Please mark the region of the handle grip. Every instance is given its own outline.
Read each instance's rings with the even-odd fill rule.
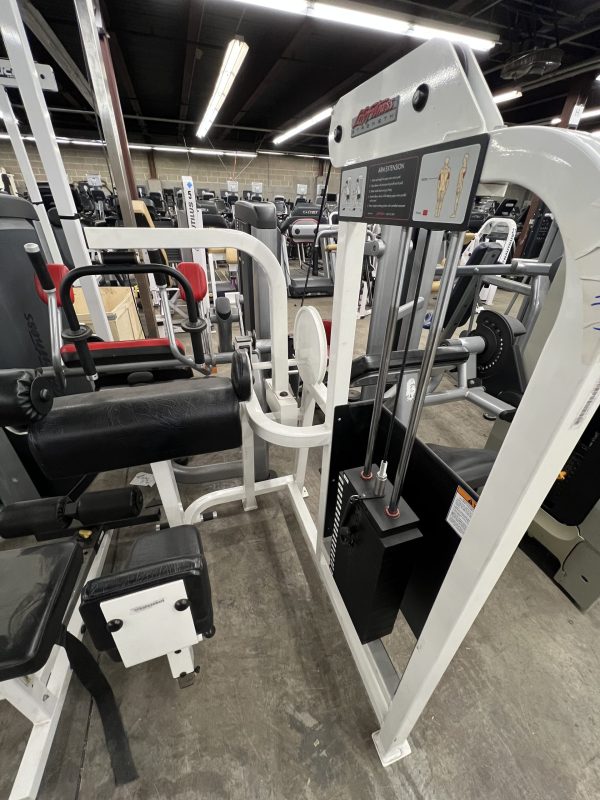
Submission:
[[[46,263],[39,246],[35,243],[28,243],[24,245],[24,249],[27,254],[42,287],[45,292],[54,291],[56,287],[48,269]]]

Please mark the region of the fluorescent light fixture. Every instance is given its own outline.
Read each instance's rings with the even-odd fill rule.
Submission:
[[[561,117],[555,117],[551,119],[550,124],[553,125],[558,125],[561,121]]]
[[[508,102],[521,97],[522,93],[520,90],[516,89],[514,90],[510,90],[493,96],[493,101],[497,104]]]
[[[331,117],[333,109],[334,108],[330,107],[323,110],[314,115],[273,139],[273,144],[278,145],[297,135],[303,131],[310,128],[319,123]]]
[[[422,39],[441,38],[457,43],[469,45],[472,49],[484,52],[489,50],[498,42],[496,37],[479,35],[478,31],[452,26],[439,27],[435,25],[419,24],[409,17],[399,14],[382,14],[371,12],[367,6],[347,0],[341,3],[319,2],[312,0],[232,0],[243,4],[270,10],[307,16],[320,20],[350,25],[382,33],[411,36]]]
[[[584,111],[581,115],[581,119],[587,119],[594,118],[600,116],[600,107],[596,108],[590,109]]]
[[[74,139],[70,140],[70,144],[80,146],[103,146],[105,143],[99,140],[88,140]]]
[[[182,152],[187,152],[187,149],[183,147],[173,146],[152,146],[152,149],[159,152],[173,152],[177,153]]]
[[[600,82],[600,73],[596,76],[595,81]]]
[[[407,34],[411,26],[406,20],[344,7],[316,1],[312,7],[307,5],[307,15],[322,20],[343,23],[380,32],[399,34]]]
[[[202,120],[196,132],[197,137],[201,139],[205,137],[215,120],[234,82],[240,68],[249,50],[248,46],[240,37],[235,37],[228,45],[214,90]]]
[[[10,139],[10,137],[8,134],[4,133],[0,133],[0,139]]]
[[[468,46],[475,51],[486,52],[493,48],[496,42],[473,34],[463,33],[459,31],[449,30],[424,25],[414,24],[406,31],[406,35],[416,38],[428,40],[435,38],[440,38],[458,44],[463,44]]]
[[[129,144],[129,149],[132,150],[143,150],[147,151],[152,149],[150,145],[140,144]]]
[[[243,151],[234,151],[220,150],[205,148],[190,148],[189,152],[194,155],[198,155],[218,157],[223,156],[250,158],[255,158],[257,154],[255,152]],[[185,148],[181,148],[184,152],[185,152]]]

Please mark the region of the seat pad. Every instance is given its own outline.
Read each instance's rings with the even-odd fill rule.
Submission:
[[[131,340],[104,342],[88,342],[89,347],[95,362],[99,366],[109,364],[121,364],[173,359],[167,338],[155,338],[153,339]],[[74,344],[62,345],[61,354],[63,361],[67,367],[74,367],[79,365],[79,357]],[[176,340],[178,350],[185,356],[185,347],[180,341]]]
[[[59,640],[63,618],[76,583],[82,563],[82,551],[75,541],[63,541],[0,552],[0,681],[35,673],[46,663],[53,647]]]
[[[496,451],[474,448],[456,448],[434,444],[428,444],[429,448],[469,485],[476,490],[484,485],[490,473],[497,455]]]
[[[193,525],[182,525],[138,537],[133,545],[128,565],[124,571],[94,579],[86,584],[82,592],[80,611],[96,647],[103,651],[114,651],[115,643],[111,634],[107,628],[101,606],[105,601],[180,580],[184,583],[186,595],[190,602],[190,607],[196,631],[202,634],[212,635],[213,617],[210,583],[199,532]]]

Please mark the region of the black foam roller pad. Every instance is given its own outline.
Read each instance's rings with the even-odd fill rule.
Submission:
[[[140,488],[133,486],[96,492],[89,492],[81,496],[77,505],[77,517],[83,525],[91,526],[109,523],[113,521],[134,518],[140,515],[143,508],[143,495]]]
[[[4,507],[0,509],[0,537],[7,539],[30,535],[37,536],[44,536],[66,530],[71,522],[71,518],[65,514],[65,507],[66,497],[53,497],[15,503]]]
[[[29,429],[29,446],[38,464],[48,477],[65,477],[148,464],[181,457],[232,449],[241,446],[241,428],[239,416],[239,402],[230,380],[218,376],[139,386],[104,389],[96,392],[58,398],[51,413]]]

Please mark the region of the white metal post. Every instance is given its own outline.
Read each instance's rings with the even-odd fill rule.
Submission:
[[[26,149],[20,133],[15,115],[6,88],[2,87],[0,91],[0,113],[2,117],[26,186],[30,201],[35,207],[42,235],[40,238],[45,257],[51,263],[62,263],[62,256],[52,229]]]
[[[184,516],[183,507],[171,460],[151,464],[152,471],[169,526],[173,527],[184,523]]]
[[[18,6],[17,0],[1,0],[0,5],[0,30],[19,89],[36,143],[62,224],[69,249],[75,266],[89,265],[90,259],[66,174],[45,100],[37,75],[34,62]],[[80,280],[96,334],[109,342],[113,338],[97,284],[93,277],[85,277]]]
[[[242,433],[242,451],[243,481],[244,491],[243,506],[245,511],[256,509],[257,507],[255,491],[255,478],[254,433],[250,425],[246,403],[240,404],[240,418]]]
[[[336,406],[347,404],[356,329],[356,302],[360,288],[362,273],[362,263],[367,226],[365,223],[352,223],[342,222],[339,227],[338,240],[338,262],[340,267],[337,271],[333,301],[330,352],[328,371],[327,398],[325,413],[325,424],[333,431],[334,413]],[[329,481],[329,469],[331,445],[323,446],[320,497],[318,519],[319,541],[322,541]]]
[[[304,427],[313,425],[316,401],[312,393],[307,389],[303,394],[301,404],[299,420],[300,426]],[[294,479],[301,493],[304,488],[305,479],[309,452],[309,448],[302,448],[297,451],[294,470]]]
[[[552,208],[564,242],[565,289],[557,317],[478,503],[405,670],[380,731],[373,736],[384,765],[402,757],[406,741],[436,687],[580,437],[583,430],[600,403],[600,273],[597,246],[597,177],[600,172],[600,146],[572,132],[516,127],[494,132],[481,178],[486,182],[515,181],[537,193]],[[577,196],[577,214],[572,203]]]

